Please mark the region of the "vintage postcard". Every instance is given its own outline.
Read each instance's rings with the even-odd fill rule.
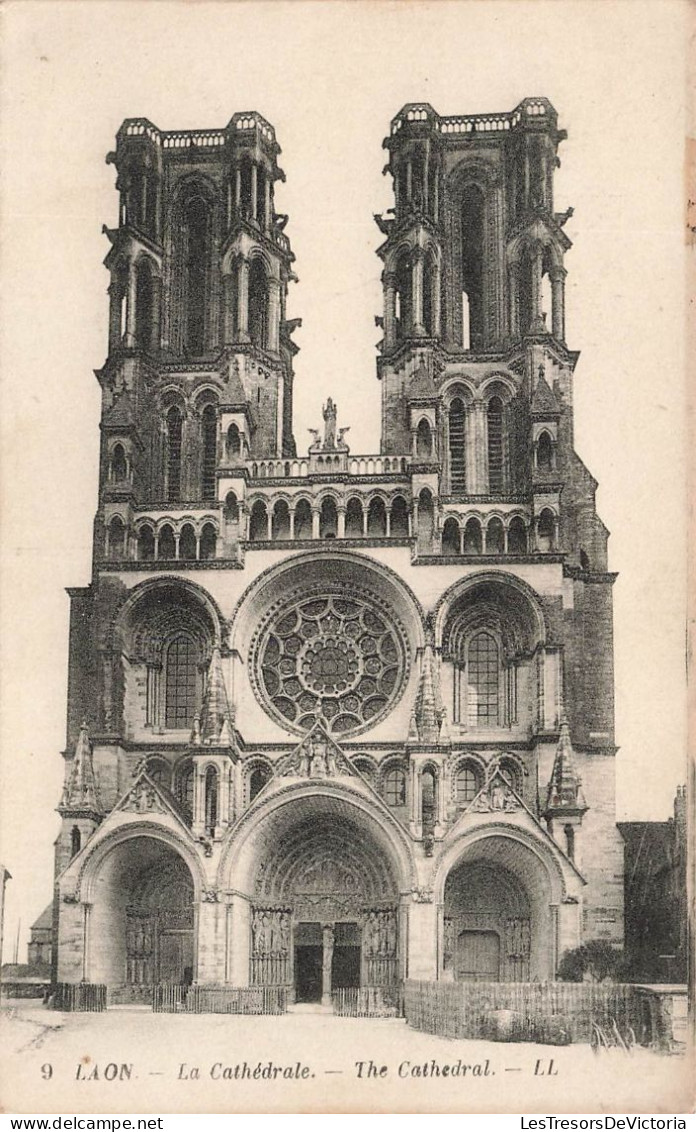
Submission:
[[[687,1015],[687,821],[684,647],[686,596],[685,220],[684,169],[691,6],[678,2],[182,2],[7,2],[2,11],[2,899],[1,1108],[14,1113],[412,1112],[685,1113],[693,1108]]]

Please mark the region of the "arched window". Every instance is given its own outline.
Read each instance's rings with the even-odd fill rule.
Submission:
[[[408,537],[409,533],[409,526],[408,507],[404,497],[398,496],[393,499],[391,508],[390,527],[390,532],[392,537]]]
[[[456,802],[458,806],[468,805],[475,797],[481,788],[481,774],[474,762],[468,761],[458,767],[455,780],[455,790]]]
[[[470,518],[467,522],[465,527],[464,534],[463,553],[469,555],[482,553],[482,532],[481,525],[478,519]]]
[[[479,186],[469,185],[462,194],[461,218],[461,246],[462,250],[461,267],[462,292],[467,300],[469,329],[468,338],[462,337],[462,348],[469,350],[480,350],[484,345],[483,292],[484,230],[484,196]]]
[[[141,527],[138,533],[137,554],[139,561],[149,561],[154,559],[155,555],[155,541],[153,528],[146,524]]]
[[[423,323],[426,336],[433,337],[436,330],[434,322],[434,292],[437,278],[435,261],[433,255],[428,255],[425,259],[423,269]]]
[[[191,523],[185,523],[181,530],[179,545],[179,558],[188,561],[196,560],[196,553],[197,549],[196,542],[196,536],[194,528]]]
[[[290,516],[288,504],[283,500],[279,500],[274,507],[272,517],[272,539],[277,540],[286,540],[290,538]]]
[[[461,536],[459,524],[454,517],[448,517],[444,524],[442,535],[442,553],[446,556],[455,556],[461,554]]]
[[[270,769],[264,765],[257,765],[251,773],[249,780],[249,800],[251,803],[255,799],[270,780],[272,776]]]
[[[194,778],[194,769],[191,761],[188,760],[177,769],[176,784],[176,797],[189,823],[192,819],[193,813]]]
[[[474,728],[498,726],[499,718],[499,695],[500,669],[498,645],[494,637],[486,631],[480,631],[469,642],[467,661],[467,712],[468,726]]]
[[[398,339],[406,338],[411,334],[412,324],[411,266],[408,253],[404,250],[398,258],[395,274],[396,322],[396,334]]]
[[[582,570],[587,571],[591,570],[590,560],[586,552],[582,548],[580,551],[580,565]]]
[[[534,254],[528,245],[524,250],[521,257],[518,275],[519,295],[519,313],[520,331],[523,336],[529,333],[533,321],[534,271]]]
[[[217,532],[213,523],[207,523],[203,525],[200,541],[200,556],[201,560],[208,561],[216,558],[217,538]]]
[[[513,759],[507,758],[503,758],[500,763],[500,772],[507,780],[514,791],[519,795],[522,793],[522,776],[519,766]]]
[[[296,539],[311,539],[313,524],[311,506],[307,500],[301,498],[295,506],[294,519],[294,534]]]
[[[320,515],[320,538],[331,539],[335,539],[337,535],[338,519],[336,504],[332,497],[327,497],[322,501]]]
[[[418,499],[418,549],[422,552],[432,552],[432,543],[434,528],[434,511],[433,498],[428,489],[424,488],[420,493]]]
[[[235,459],[241,455],[241,435],[237,424],[232,422],[227,430],[226,443],[227,459]]]
[[[359,538],[363,536],[363,508],[360,499],[353,498],[348,501],[346,512],[345,531],[346,537],[355,538]]]
[[[77,826],[73,826],[71,833],[71,857],[73,858],[80,852],[81,846],[81,832]]]
[[[536,458],[537,468],[540,472],[547,473],[552,471],[553,467],[553,443],[550,434],[546,431],[542,431],[538,438],[536,452]]]
[[[513,554],[527,554],[527,534],[525,525],[523,519],[518,516],[514,516],[510,523],[508,531],[508,553]]]
[[[164,524],[160,530],[158,541],[158,559],[163,560],[173,560],[176,556],[176,546],[174,532],[172,528],[169,524]]]
[[[537,546],[539,551],[544,552],[549,552],[554,550],[555,542],[555,521],[553,513],[546,507],[541,513],[538,523],[538,531]]]
[[[268,539],[268,519],[266,506],[263,501],[257,500],[253,505],[250,516],[249,531],[249,538],[253,541],[262,541]]]
[[[436,806],[437,802],[436,787],[436,776],[434,770],[428,767],[424,769],[421,775],[421,818],[424,833],[432,831],[436,818]]]
[[[378,497],[371,499],[368,509],[368,525],[367,523],[368,535],[374,537],[386,537],[386,510],[384,500]]]
[[[466,413],[463,401],[459,398],[455,398],[450,405],[448,418],[449,424],[450,483],[452,492],[466,492],[465,424],[466,420]]]
[[[145,767],[146,775],[156,784],[162,786],[168,789],[171,777],[171,771],[168,763],[159,757],[148,761]]]
[[[218,821],[218,773],[216,768],[212,766],[208,766],[205,775],[205,829],[209,836],[213,837]]]
[[[496,555],[503,554],[505,549],[505,540],[504,527],[502,522],[498,517],[494,517],[489,520],[486,530],[486,537],[485,546],[486,554]]]
[[[384,797],[387,805],[394,807],[404,806],[406,803],[406,780],[404,771],[401,768],[395,767],[387,771],[384,778]]]
[[[418,424],[416,434],[416,454],[417,458],[425,460],[429,459],[433,454],[432,434],[429,422],[425,419],[421,419]]]
[[[172,406],[167,413],[166,422],[167,435],[166,440],[166,499],[172,502],[178,502],[181,497],[181,467],[182,445],[182,430],[183,426],[181,410],[176,406]]]
[[[246,219],[251,219],[253,210],[252,199],[252,160],[246,153],[242,159],[240,167],[240,201],[242,216]]]
[[[217,413],[214,404],[207,404],[203,410],[201,417],[201,477],[202,499],[208,501],[213,501],[216,497],[217,438]]]
[[[367,780],[373,786],[375,782],[375,768],[369,759],[357,757],[352,761],[355,768],[363,778]]]
[[[111,479],[116,483],[121,483],[127,480],[127,462],[124,447],[120,444],[116,444],[111,455]]]
[[[189,353],[196,355],[203,353],[205,346],[205,318],[207,303],[208,268],[209,256],[209,209],[202,197],[194,196],[186,203],[183,216],[185,258],[184,271],[184,346]]]
[[[262,349],[267,348],[268,338],[268,284],[264,266],[260,258],[256,257],[252,260],[249,273],[248,293],[249,297],[249,309],[248,328],[251,341],[254,345]]]
[[[141,257],[136,267],[135,339],[137,347],[142,350],[150,350],[153,340],[154,304],[154,292],[151,266],[147,259]]]
[[[487,411],[487,443],[488,455],[489,489],[491,493],[501,493],[504,489],[504,438],[503,434],[504,412],[503,402],[500,397],[494,396],[489,401]]]
[[[191,637],[184,633],[173,636],[166,651],[165,676],[165,726],[169,729],[182,729],[191,727],[197,707],[198,691],[198,673],[196,647]]]
[[[225,520],[228,522],[238,522],[239,518],[239,504],[236,494],[232,491],[230,491],[225,498],[224,513]]]
[[[110,522],[108,530],[109,558],[116,560],[121,559],[125,556],[126,542],[126,529],[121,517],[115,516]]]
[[[257,220],[261,228],[265,229],[267,222],[266,217],[265,188],[266,174],[264,169],[258,165],[257,172],[256,216]]]

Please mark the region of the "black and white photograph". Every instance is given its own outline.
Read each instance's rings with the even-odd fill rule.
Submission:
[[[687,420],[686,390],[688,49],[693,8],[677,0],[250,2],[17,0],[4,6],[0,197],[2,574],[0,1109],[8,1113],[691,1113],[694,1104],[689,1039],[688,844],[694,797],[686,760]]]

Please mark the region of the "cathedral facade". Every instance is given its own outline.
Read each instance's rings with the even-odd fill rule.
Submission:
[[[384,302],[377,368],[383,410],[380,453],[354,454],[330,397],[306,455],[293,438],[294,329],[285,308],[295,260],[274,193],[283,178],[274,128],[257,113],[239,113],[221,130],[163,131],[144,118],[124,121],[108,159],[116,168],[120,220],[107,234],[110,307],[108,357],[97,375],[102,391],[99,493],[91,585],[72,590],[65,783],[55,858],[54,978],[107,984],[111,1001],[146,1001],[154,983],[285,986],[292,1001],[328,1001],[337,987],[394,985],[404,980],[552,980],[563,952],[590,938],[622,942],[622,848],[614,817],[612,575],[607,568],[607,531],[595,512],[595,482],[573,448],[573,375],[578,355],[565,344],[566,213],[554,211],[553,178],[564,133],[548,100],[530,97],[509,113],[442,117],[427,104],[408,104],[393,119],[385,142],[395,206],[378,218]]]

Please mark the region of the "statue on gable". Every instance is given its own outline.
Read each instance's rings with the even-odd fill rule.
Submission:
[[[336,446],[337,407],[330,396],[326,404],[323,408],[324,430],[324,442],[323,446],[325,450],[334,450]]]

